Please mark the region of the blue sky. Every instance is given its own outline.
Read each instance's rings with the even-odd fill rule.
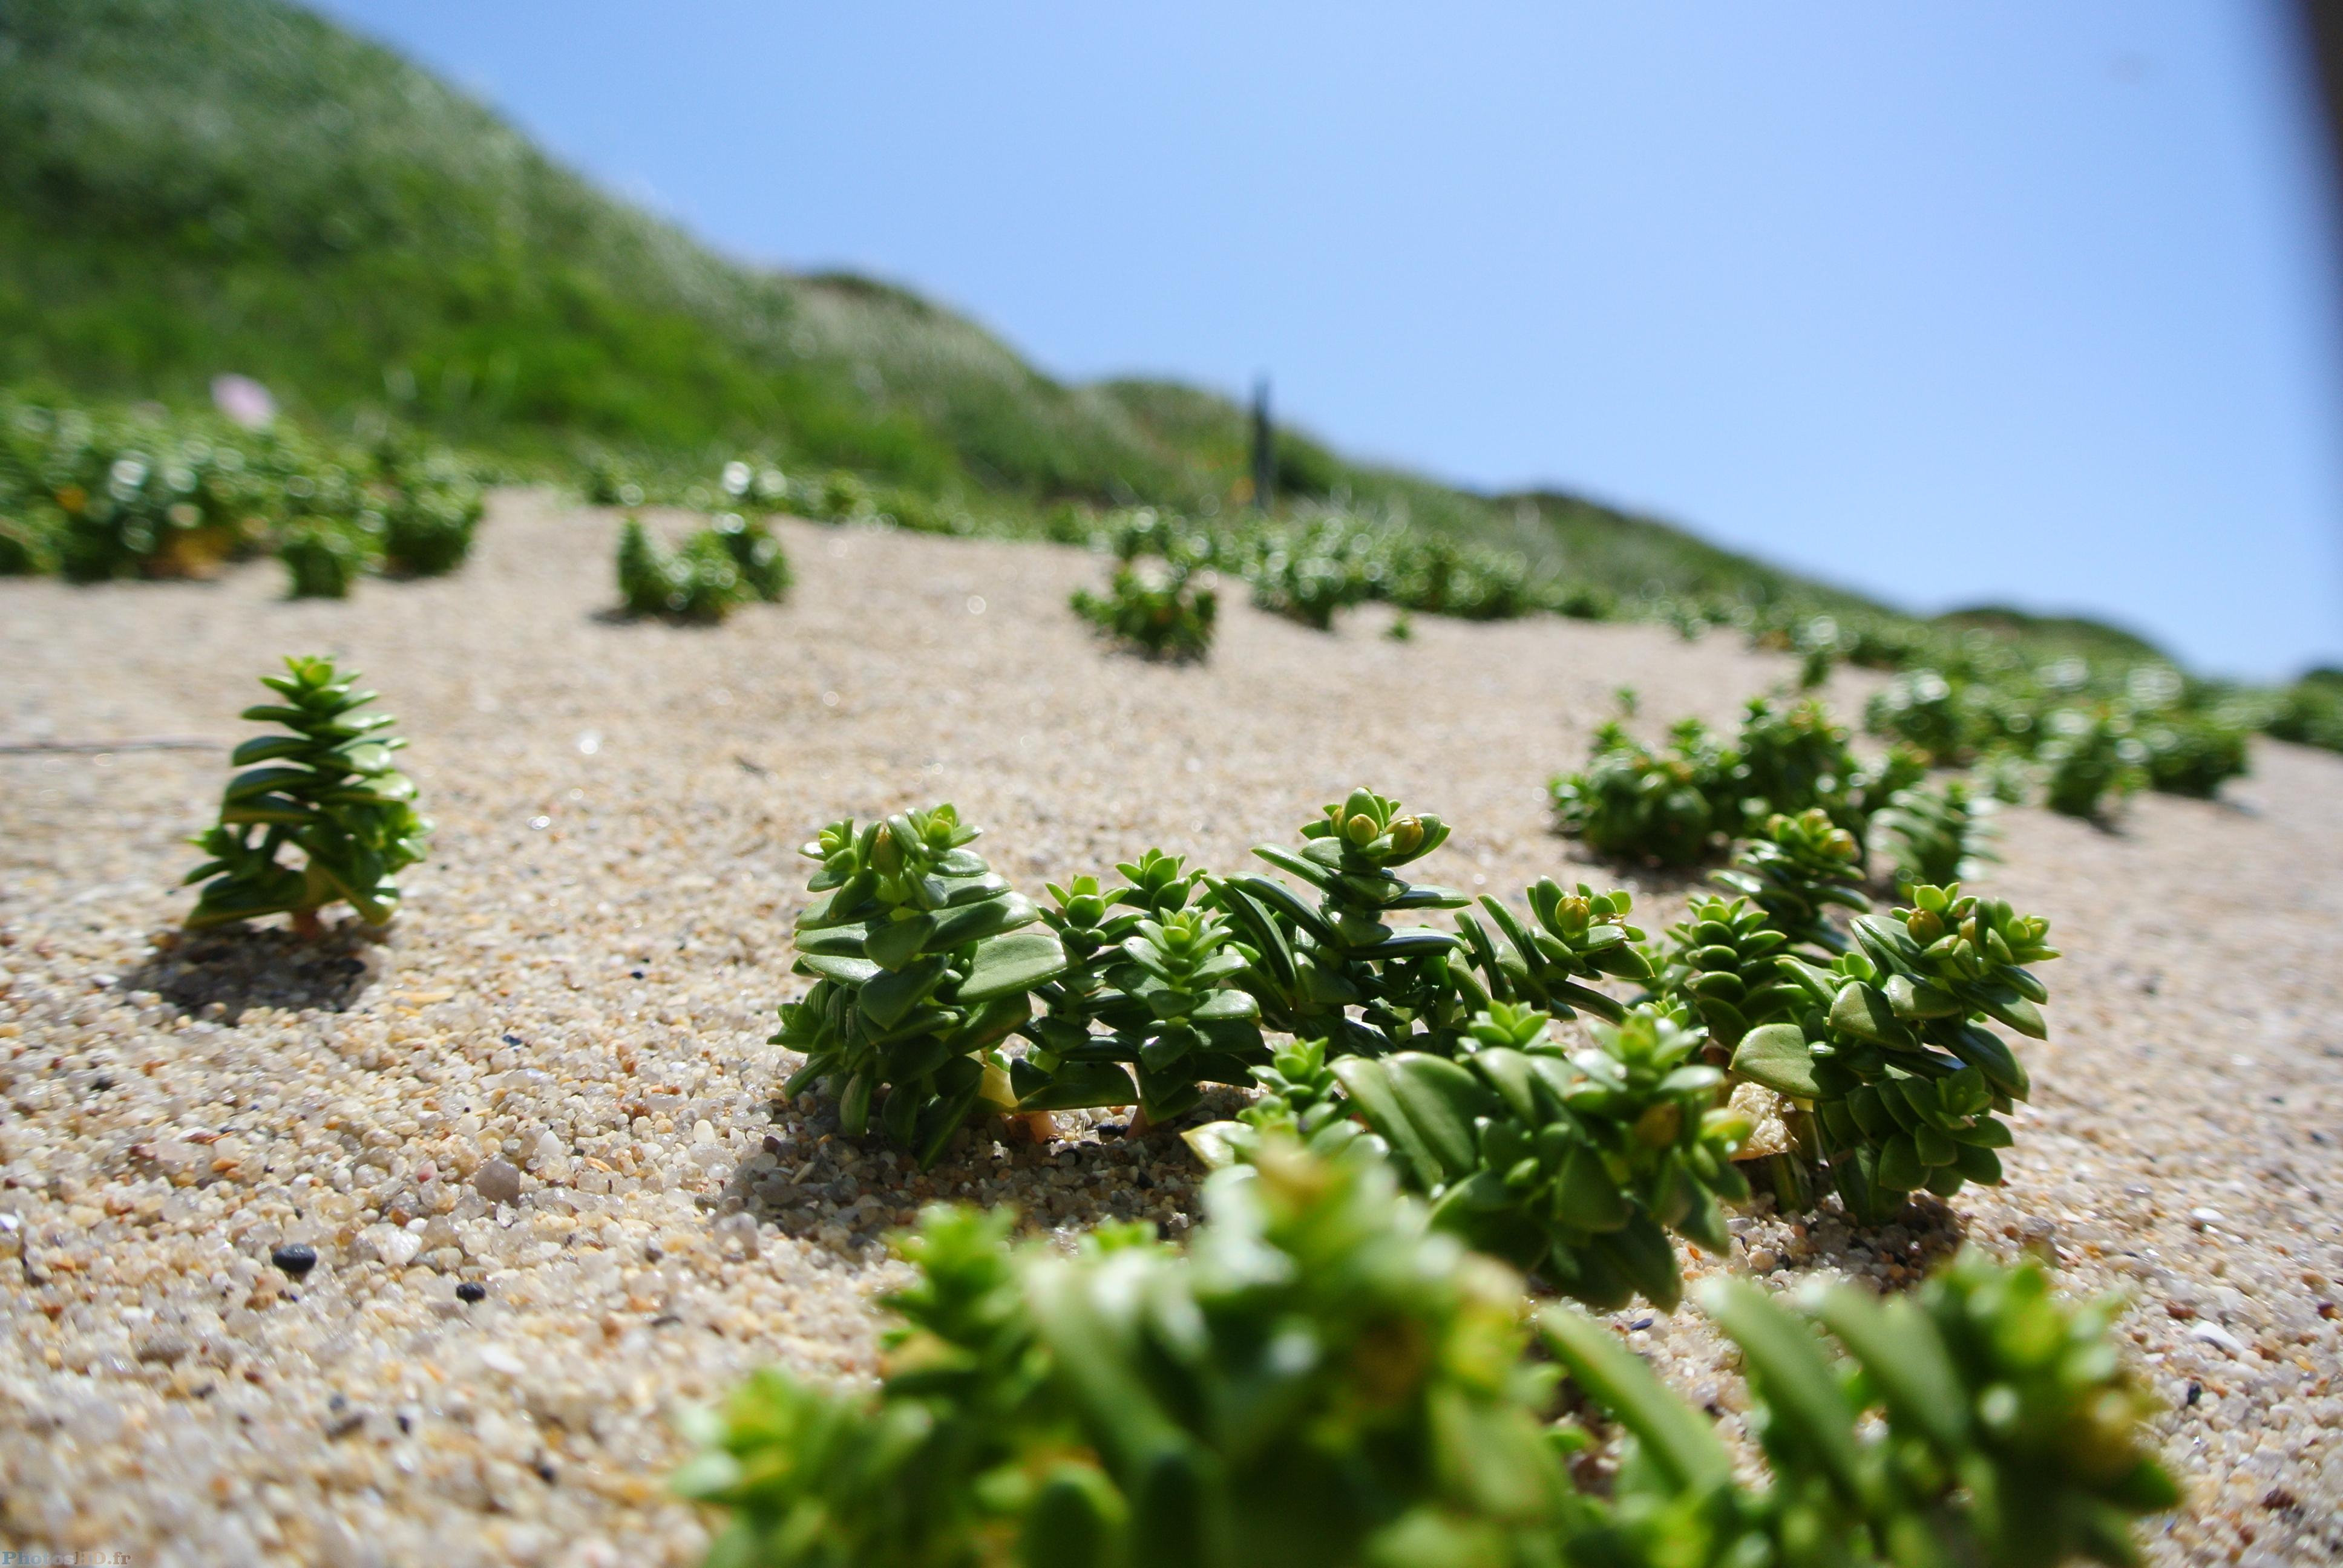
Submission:
[[[329,0],[324,9],[447,74],[500,107],[566,160],[740,257],[798,267],[840,265],[903,282],[980,317],[1055,375],[1165,374],[1235,392],[1271,373],[1280,411],[1342,447],[1487,488],[1549,483],[1658,513],[1727,543],[1926,610],[1988,599],[2097,614],[2137,628],[2207,669],[2264,677],[2343,657],[2343,297],[2311,111],[2277,0],[1913,0],[1913,4],[1394,5],[776,5],[731,0]]]

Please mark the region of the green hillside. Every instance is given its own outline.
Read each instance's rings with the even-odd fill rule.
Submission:
[[[752,447],[789,464],[852,468],[890,485],[1026,509],[1065,499],[1211,511],[1242,499],[1248,469],[1245,412],[1214,394],[1152,380],[1066,386],[1039,373],[983,328],[900,289],[850,276],[787,275],[737,266],[558,166],[495,114],[390,52],[277,0],[0,0],[0,381],[80,396],[197,403],[212,374],[233,368],[265,379],[297,417],[345,427],[374,410],[468,446],[525,461],[568,457],[590,442],[653,464],[703,466],[717,452]],[[1282,494],[1345,501],[1463,539],[1499,545],[1614,592],[1855,600],[1694,540],[1677,529],[1562,496],[1481,497],[1344,457],[1291,431],[1279,443]]]

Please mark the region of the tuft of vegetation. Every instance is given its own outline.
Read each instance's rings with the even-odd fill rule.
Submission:
[[[1897,791],[1871,822],[1872,855],[1892,866],[1895,883],[1899,889],[1926,884],[1942,885],[1973,879],[1996,857],[1989,848],[1996,834],[1991,820],[1996,803],[1989,795],[1977,795],[1965,779],[1954,777],[1935,787],[1916,786]]]
[[[344,597],[357,577],[369,570],[418,576],[454,570],[466,557],[485,504],[473,471],[446,451],[387,440],[367,448],[319,440],[293,428],[245,431],[216,418],[0,397],[0,573],[54,573],[82,583],[128,578],[206,578],[230,562],[273,551],[284,561],[294,596]]]
[[[359,715],[377,694],[353,689],[356,674],[343,675],[327,658],[287,658],[287,675],[260,678],[282,700],[244,709],[244,719],[279,726],[286,733],[257,736],[237,746],[230,763],[242,769],[226,788],[217,825],[191,841],[209,858],[184,879],[204,886],[186,925],[192,931],[286,912],[305,936],[319,931],[318,910],[347,900],[369,925],[386,925],[396,912],[400,894],[391,877],[421,858],[429,825],[414,812],[414,786],[390,761],[405,741],[384,733],[396,720],[385,714]],[[278,858],[288,849],[300,851],[302,864],[287,864]]]
[[[676,1490],[726,1511],[711,1568],[930,1568],[992,1563],[1231,1568],[1605,1563],[1629,1568],[1692,1563],[1968,1562],[1993,1568],[2137,1561],[2128,1523],[2177,1501],[2143,1422],[2152,1402],[2116,1351],[2114,1302],[2061,1305],[2037,1266],[2006,1269],[1967,1252],[1910,1299],[1882,1305],[1845,1286],[1795,1312],[1744,1283],[1707,1292],[1704,1303],[1744,1354],[1770,1484],[1744,1480],[1724,1442],[1603,1325],[1559,1305],[1525,1322],[1516,1280],[1498,1263],[1464,1253],[1368,1162],[1313,1160],[1282,1141],[1208,1187],[1209,1221],[1182,1252],[1130,1226],[1101,1228],[1073,1254],[1006,1244],[1011,1215],[936,1206],[898,1243],[916,1274],[886,1302],[897,1314],[878,1389],[827,1389],[769,1369],[692,1423],[702,1451],[675,1476]],[[1554,1419],[1562,1378],[1630,1435],[1615,1480],[1597,1493],[1576,1488],[1569,1462],[1595,1442],[1578,1420]]]
[[[1208,576],[1202,581],[1187,568],[1174,564],[1153,575],[1129,564],[1117,568],[1105,596],[1077,588],[1069,601],[1075,614],[1106,634],[1151,658],[1169,660],[1199,660],[1209,653],[1218,610],[1218,595]]]
[[[2278,739],[2343,753],[2343,670],[2320,668],[2311,670],[2278,698],[2266,725],[2269,733]]]
[[[779,543],[761,523],[749,523],[738,514],[722,514],[712,526],[694,532],[673,553],[661,549],[638,518],[628,518],[622,528],[616,556],[616,575],[622,602],[628,613],[703,624],[720,622],[738,606],[754,600],[775,601],[785,596],[792,578]]]
[[[1855,947],[1825,968],[1794,957],[1781,960],[1782,972],[1800,991],[1791,1020],[1751,1030],[1732,1054],[1733,1070],[1812,1110],[1798,1129],[1807,1154],[1825,1161],[1842,1200],[1858,1224],[1885,1224],[1916,1190],[1951,1197],[1967,1181],[1997,1184],[2002,1171],[1995,1150],[2009,1146],[2009,1130],[1996,1118],[2029,1093],[2029,1080],[2012,1050],[1985,1024],[1995,1021],[2035,1040],[2047,1034],[2039,1007],[2048,992],[2027,967],[2059,956],[2047,943],[2047,921],[2016,914],[2006,902],[1962,894],[1957,887],[1918,886],[1890,919],[1862,914],[1850,922]]]
[[[1016,1103],[1006,1065],[994,1049],[1032,1017],[1034,992],[1067,970],[1068,955],[1053,930],[1030,930],[1040,912],[965,846],[979,835],[947,804],[857,827],[850,819],[831,824],[799,852],[820,864],[808,889],[825,895],[798,917],[796,971],[816,980],[806,998],[781,1007],[781,1029],[770,1041],[804,1053],[806,1060],[783,1091],[789,1097],[825,1081],[838,1098],[841,1128],[851,1137],[867,1132],[874,1116],[891,1139],[930,1165],[981,1100],[1004,1111]]]
[[[1701,1038],[1649,1008],[1594,1030],[1594,1046],[1568,1053],[1547,1040],[1549,1014],[1501,1001],[1474,1018],[1456,1060],[1410,1050],[1382,1057],[1345,1057],[1332,1066],[1353,1109],[1389,1146],[1404,1182],[1432,1199],[1432,1223],[1604,1311],[1624,1306],[1639,1293],[1664,1312],[1674,1309],[1683,1291],[1670,1229],[1720,1254],[1730,1250],[1719,1201],[1745,1201],[1750,1190],[1731,1161],[1750,1126],[1722,1105],[1724,1072],[1698,1060]]]
[[[1463,906],[1466,896],[1449,888],[1409,882],[1398,870],[1438,849],[1450,831],[1437,815],[1407,813],[1399,802],[1362,787],[1302,829],[1302,847],[1256,846],[1255,855],[1300,879],[1318,896],[1314,904],[1276,879],[1256,876],[1209,879],[1212,900],[1231,915],[1251,957],[1242,982],[1259,1000],[1266,1026],[1298,1038],[1329,1040],[1335,1050],[1388,1051],[1429,1040],[1444,1043],[1465,1020],[1467,995],[1455,985],[1458,938],[1422,925],[1389,925],[1392,917]]]
[[[1926,769],[1922,755],[1910,748],[1894,747],[1878,762],[1866,764],[1853,752],[1848,733],[1816,699],[1786,703],[1761,696],[1749,701],[1735,741],[1723,744],[1698,719],[1685,719],[1672,728],[1667,749],[1656,752],[1634,739],[1619,719],[1606,722],[1596,733],[1587,769],[1554,778],[1548,787],[1559,830],[1610,858],[1684,867],[1711,859],[1730,840],[1750,835],[1774,816],[1819,811],[1859,839],[1865,825],[1893,792],[1917,781]]]
[[[1700,721],[1687,718],[1671,729],[1668,749],[1657,752],[1634,740],[1620,720],[1609,720],[1597,730],[1589,764],[1584,772],[1556,776],[1548,785],[1558,829],[1607,858],[1674,867],[1696,864],[1711,857],[1730,825],[1719,823],[1716,803],[1725,794],[1734,759]]]

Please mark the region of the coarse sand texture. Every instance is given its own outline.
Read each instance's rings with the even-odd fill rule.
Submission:
[[[994,868],[1029,893],[1157,846],[1225,870],[1364,783],[1455,825],[1423,878],[1510,895],[1542,876],[1634,888],[1645,928],[1664,927],[1696,880],[1620,875],[1551,834],[1542,781],[1581,759],[1618,686],[1636,687],[1649,729],[1685,712],[1725,724],[1792,661],[1644,627],[1417,620],[1405,643],[1370,608],[1322,636],[1229,601],[1210,661],[1171,668],[1105,651],[1065,606],[1101,568],[1081,550],[780,524],[799,579],[789,600],[702,630],[612,617],[615,516],[504,493],[458,577],[362,586],[348,602],[287,602],[266,563],[209,585],[0,586],[0,1546],[124,1553],[135,1563],[687,1564],[706,1546],[705,1523],[663,1485],[683,1452],[671,1415],[769,1361],[820,1377],[870,1377],[882,1325],[870,1297],[900,1275],[880,1239],[931,1198],[1014,1203],[1045,1231],[1121,1216],[1186,1230],[1201,1174],[1176,1136],[1128,1139],[1110,1113],[1062,1118],[1069,1140],[1047,1150],[967,1133],[926,1173],[881,1143],[839,1139],[826,1101],[774,1102],[797,1059],[768,1044],[779,1002],[802,993],[788,940],[809,867],[794,850],[825,821],[954,800]],[[2114,829],[2014,810],[1986,889],[2053,921],[2055,1005],[2000,1190],[1968,1189],[1909,1230],[1737,1217],[1730,1258],[1690,1258],[1687,1271],[1905,1283],[1960,1242],[2052,1253],[2066,1288],[2134,1293],[2123,1331],[2167,1405],[2157,1427],[2189,1503],[2145,1532],[2156,1563],[2310,1562],[2343,1556],[2343,759],[2267,742],[2221,802],[2142,798]],[[239,721],[282,654],[314,651],[362,671],[412,745],[400,758],[437,827],[388,935],[174,934]],[[1737,1441],[1745,1398],[1723,1343],[1696,1313],[1636,1310],[1619,1331]],[[27,743],[189,737],[211,748],[32,751]],[[1845,674],[1826,696],[1853,709],[1868,678]]]

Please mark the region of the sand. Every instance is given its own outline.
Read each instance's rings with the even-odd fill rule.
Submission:
[[[436,836],[390,935],[302,949],[277,934],[172,941],[192,896],[176,888],[226,774],[220,749],[0,753],[0,1539],[15,1549],[125,1552],[136,1562],[688,1563],[707,1525],[662,1489],[681,1452],[671,1414],[769,1361],[820,1377],[869,1376],[881,1323],[869,1299],[899,1274],[878,1238],[935,1196],[1017,1202],[1041,1230],[1142,1216],[1175,1237],[1188,1225],[1198,1174],[1178,1141],[1079,1124],[1049,1151],[970,1137],[932,1171],[835,1137],[822,1105],[772,1103],[795,1059],[764,1043],[793,979],[787,937],[806,873],[793,849],[824,821],[949,799],[989,831],[977,846],[1021,887],[1110,866],[1151,843],[1228,869],[1362,782],[1456,824],[1425,877],[1508,892],[1542,875],[1621,882],[1549,832],[1542,789],[1632,684],[1652,730],[1684,711],[1724,721],[1791,661],[1644,627],[1416,622],[1403,644],[1372,608],[1322,636],[1230,603],[1209,664],[1172,669],[1102,651],[1063,605],[1100,568],[1079,550],[783,524],[797,591],[709,630],[612,618],[614,517],[518,491],[498,496],[472,564],[447,581],[365,584],[348,603],[286,603],[266,563],[208,585],[0,583],[0,746],[173,736],[232,743],[258,675],[284,652],[327,651],[360,667],[397,716]],[[1875,1236],[1746,1215],[1725,1267],[1788,1283],[1852,1272],[1897,1285],[1965,1237],[2004,1255],[2046,1249],[2071,1289],[2135,1292],[2124,1332],[2169,1406],[2157,1429],[2190,1502],[2145,1532],[2155,1562],[2303,1561],[2340,1555],[2343,1141],[2343,759],[2266,742],[2220,803],[2146,798],[2114,829],[2012,811],[1991,889],[2050,919],[2065,950],[2006,1183]],[[1744,1398],[1717,1338],[1690,1312],[1622,1315],[1628,1339],[1735,1432]],[[1631,878],[1656,930],[1686,886]],[[270,1264],[282,1244],[312,1244],[320,1262],[297,1282]],[[1869,678],[1845,675],[1830,695],[1852,710]]]

